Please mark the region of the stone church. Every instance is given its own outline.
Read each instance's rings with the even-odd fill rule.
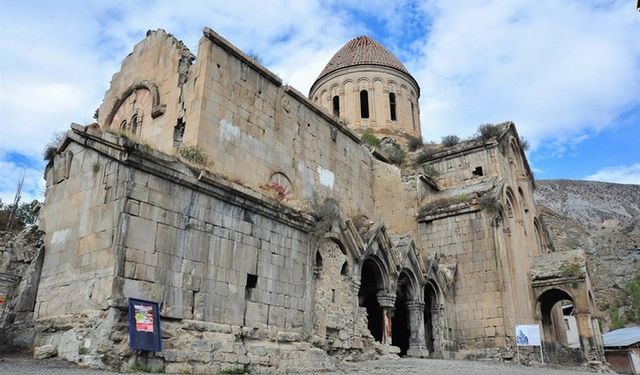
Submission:
[[[570,301],[575,309],[582,358],[601,358],[601,341],[584,253],[579,250],[556,254],[532,199],[535,182],[514,123],[491,125],[492,133],[451,144],[417,146],[416,151],[405,151],[409,142],[421,138],[418,81],[389,50],[365,35],[349,41],[331,59],[315,81],[307,97],[209,28],[205,28],[195,57],[179,40],[162,30],[151,31],[122,62],[91,125],[72,124],[45,170],[46,193],[38,224],[44,235],[41,260],[27,275],[12,275],[6,302],[0,306],[0,322],[14,341],[35,347],[49,346],[62,358],[92,366],[124,370],[142,360],[167,372],[206,373],[236,368],[263,373],[304,370],[309,371],[333,369],[336,359],[355,360],[395,355],[440,358],[492,358],[509,361],[516,356],[515,324],[540,324],[547,354],[567,344],[561,301]],[[159,302],[164,349],[153,354],[129,350],[127,298]],[[386,150],[363,141],[364,133],[396,147],[405,159],[393,162]]]

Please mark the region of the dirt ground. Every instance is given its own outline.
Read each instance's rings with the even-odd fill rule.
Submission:
[[[396,373],[406,375],[418,374],[441,375],[460,375],[475,374],[498,375],[571,375],[586,374],[587,369],[560,369],[548,367],[536,367],[518,366],[499,363],[448,360],[412,359],[402,359],[398,360],[381,360],[352,363],[344,363],[340,365],[340,369],[332,374],[341,375],[387,375]],[[23,355],[0,355],[0,375],[111,375],[116,373],[104,371],[92,370],[80,368],[68,362],[55,359],[37,361]]]

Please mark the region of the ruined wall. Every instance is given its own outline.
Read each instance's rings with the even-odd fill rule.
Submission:
[[[536,213],[533,203],[533,184],[521,155],[513,125],[507,125],[502,136],[483,144],[478,141],[470,141],[451,147],[434,160],[427,163],[438,171],[437,182],[443,189],[461,187],[491,176],[498,177],[501,190],[496,198],[501,206],[499,220],[493,221],[497,213],[486,212],[487,216],[480,225],[492,241],[473,245],[475,257],[482,258],[484,253],[491,257],[494,264],[490,270],[490,283],[498,283],[494,290],[501,296],[498,305],[502,310],[501,332],[508,337],[512,337],[514,324],[534,324],[535,304],[528,275],[532,264],[533,258],[543,253],[542,242],[539,237],[540,233],[536,226]],[[474,215],[466,213],[458,216],[442,219],[450,222],[455,228],[476,225]],[[460,259],[458,273],[459,281],[466,282],[468,278],[474,279],[469,273],[469,267],[475,267],[474,261]],[[475,314],[461,317],[462,324],[477,324],[471,322],[479,317]],[[453,251],[459,238],[442,251]],[[478,167],[482,168],[482,177],[478,173]],[[498,339],[498,343],[504,343],[503,339]]]
[[[332,354],[341,356],[350,355],[351,359],[361,359],[374,356],[374,340],[367,327],[366,309],[358,306],[358,286],[352,280],[355,265],[352,259],[345,254],[335,242],[325,241],[318,248],[317,259],[322,259],[322,265],[318,266],[316,261],[315,275],[314,334],[318,344]],[[361,352],[361,354],[350,353],[350,348]]]
[[[449,216],[420,224],[420,244],[431,253],[437,253],[445,257],[454,259],[458,262],[455,278],[452,305],[447,307],[450,328],[455,326],[457,331],[455,335],[461,353],[470,352],[479,349],[505,346],[506,329],[504,317],[505,313],[503,306],[504,301],[500,260],[495,249],[493,229],[490,219],[481,211],[472,211],[461,215]]]
[[[188,87],[184,87],[192,61],[194,57],[183,44],[171,35],[160,29],[148,33],[146,38],[136,45],[131,53],[123,61],[120,71],[114,74],[102,103],[98,110],[98,124],[103,128],[134,133],[140,137],[149,141],[157,148],[165,152],[172,152],[174,132],[178,119],[189,120],[190,107],[191,101],[189,95],[190,91]],[[194,129],[187,128],[185,136],[190,134]]]
[[[295,200],[310,199],[315,191],[325,196],[331,196],[339,202],[346,213],[357,208],[367,211],[373,206],[372,178],[371,173],[372,156],[353,133],[330,118],[324,111],[307,100],[304,96],[288,86],[282,86],[279,78],[253,61],[210,29],[205,29],[205,35],[200,42],[198,56],[200,67],[196,77],[195,90],[202,93],[201,101],[202,109],[196,122],[198,127],[197,145],[209,153],[216,162],[214,169],[230,177],[239,179],[249,186],[258,187],[268,184],[273,173],[278,172],[286,175],[291,185],[291,198]]]
[[[421,183],[418,179],[417,175],[407,170],[402,170],[393,165],[387,164],[379,161],[375,161],[373,167],[375,206],[375,218],[382,218],[389,230],[395,233],[406,233],[410,234],[416,238],[417,230],[416,214],[418,210],[418,187]]]
[[[35,318],[39,319],[97,309],[103,309],[108,306],[115,275],[116,260],[113,247],[117,232],[118,214],[122,210],[126,193],[119,181],[123,178],[119,165],[108,157],[89,151],[80,145],[72,142],[60,153],[56,155],[53,163],[48,165],[45,174],[47,186],[44,204],[40,214],[40,225],[45,234],[46,250],[35,311]]]
[[[499,162],[498,157],[499,152],[495,146],[484,147],[480,145],[474,147],[470,147],[466,144],[460,144],[449,148],[443,156],[429,162],[426,164],[433,167],[438,173],[437,180],[440,187],[444,189],[472,182],[482,177],[479,175],[475,175],[474,172],[478,167],[482,168],[482,175],[487,176],[499,176],[502,171],[498,166]]]
[[[47,171],[49,188],[41,219],[48,240],[36,310],[37,321],[65,327],[53,332],[40,332],[37,344],[54,345],[61,357],[75,361],[100,355],[105,347],[113,347],[112,356],[121,356],[111,364],[122,367],[132,356],[126,337],[126,297],[140,298],[159,302],[168,334],[162,356],[171,372],[198,364],[212,370],[222,365],[302,368],[307,365],[325,369],[333,366],[324,350],[290,343],[308,341],[314,330],[314,285],[312,248],[316,248],[309,216],[287,208],[270,198],[243,186],[187,166],[176,159],[106,132],[85,133],[88,128],[76,126],[67,135],[68,139]],[[366,319],[352,314],[357,305],[350,305],[354,296],[345,275],[345,285],[328,305],[348,309],[341,313],[331,307],[323,326],[336,331],[324,337],[331,339],[333,349],[363,348],[366,337]],[[342,263],[337,271],[331,265],[329,253],[325,277],[342,272]],[[358,333],[350,332],[346,340],[343,330],[360,326]],[[92,324],[102,327],[97,334],[87,329]],[[207,345],[194,346],[192,342],[206,338]],[[325,301],[325,296],[317,295],[318,301]]]
[[[124,244],[125,258],[123,296],[162,301],[162,315],[169,318],[192,319],[242,326],[275,327],[303,332],[303,311],[307,309],[307,281],[309,277],[309,254],[310,238],[300,225],[288,225],[256,213],[249,205],[240,205],[199,192],[190,187],[138,170],[130,170],[130,188],[133,194],[128,197],[127,207],[121,218],[127,222]]]

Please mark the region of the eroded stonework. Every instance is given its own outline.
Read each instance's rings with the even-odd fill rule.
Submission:
[[[43,256],[38,280],[27,284],[38,290],[28,319],[34,331],[30,345],[54,349],[59,357],[97,367],[125,370],[138,363],[177,373],[209,373],[245,370],[261,373],[332,370],[339,359],[357,360],[388,356],[513,359],[515,349],[513,325],[539,323],[544,327],[544,341],[563,343],[561,300],[572,300],[577,306],[582,357],[598,358],[602,355],[587,271],[579,256],[553,261],[560,273],[545,273],[545,259],[555,256],[531,197],[535,184],[513,123],[496,125],[498,132],[488,139],[465,141],[453,146],[435,146],[411,153],[402,168],[389,164],[382,152],[368,148],[347,125],[305,97],[207,27],[195,58],[181,43],[162,29],[148,33],[114,75],[94,125],[72,125],[46,170],[46,199],[40,215],[40,227],[45,233]],[[397,96],[412,99],[397,107],[396,120],[379,118],[392,114],[390,93],[403,86],[371,86],[375,109],[356,127],[395,126],[393,121],[406,121],[392,135],[421,134],[408,123],[411,102],[417,107],[418,86],[406,72],[370,63],[373,75],[390,74],[417,86]],[[159,302],[165,350],[152,355],[129,350],[127,323],[127,298],[137,298]],[[5,284],[11,290],[27,276],[17,270]],[[330,72],[360,73],[364,64]],[[16,313],[4,308],[3,316]]]

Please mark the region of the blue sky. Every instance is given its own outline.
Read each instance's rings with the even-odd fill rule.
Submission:
[[[107,88],[111,75],[118,70],[120,62],[149,29],[163,28],[185,42],[195,55],[203,26],[209,26],[248,53],[254,54],[285,81],[305,93],[333,54],[351,38],[365,33],[382,43],[403,61],[421,85],[421,117],[424,140],[438,141],[445,135],[471,136],[479,124],[513,120],[532,146],[527,153],[537,178],[569,178],[640,184],[640,16],[633,1],[510,0],[458,1],[436,0],[417,1],[293,0],[255,1],[186,1],[180,3],[152,0],[136,2],[37,1],[21,2],[0,1],[0,164],[0,199],[10,201],[21,173],[25,175],[24,200],[39,198],[43,190],[41,153],[55,131],[65,131],[71,122],[89,123]]]

